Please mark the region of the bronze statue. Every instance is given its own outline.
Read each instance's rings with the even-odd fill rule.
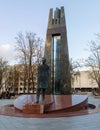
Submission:
[[[42,64],[38,66],[37,80],[38,81],[37,84],[38,82],[37,88],[36,101],[35,103],[39,103],[40,92],[42,92],[42,103],[44,103],[45,99],[45,93],[46,89],[48,86],[48,79],[50,75],[50,71],[49,67],[46,63],[46,59],[44,58],[42,58]]]

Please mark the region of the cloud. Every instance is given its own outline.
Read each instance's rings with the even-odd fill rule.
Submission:
[[[8,44],[1,44],[0,47],[0,57],[2,57],[8,61],[12,62],[12,60],[14,60],[15,53],[14,50],[13,46],[11,46],[11,45],[7,43]]]

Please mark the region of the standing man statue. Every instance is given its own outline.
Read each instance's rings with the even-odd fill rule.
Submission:
[[[44,58],[42,58],[42,64],[38,66],[38,70],[37,79],[37,84],[38,82],[37,88],[36,101],[35,103],[39,103],[40,92],[42,92],[42,103],[44,103],[45,99],[45,93],[46,89],[48,86],[48,80],[50,75],[50,71],[49,67],[46,63],[46,59]]]

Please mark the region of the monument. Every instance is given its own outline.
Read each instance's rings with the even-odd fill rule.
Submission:
[[[65,18],[64,7],[61,7],[61,9],[57,8],[53,13],[53,9],[50,9],[48,21],[47,31],[46,38],[45,50],[44,54],[47,60],[47,64],[50,66],[51,70],[51,77],[49,82],[49,86],[54,94],[70,94],[71,90],[71,80],[70,76],[69,61],[68,43],[67,38],[66,22]]]
[[[50,69],[51,74],[48,88],[51,88],[52,92],[51,90],[52,93],[48,94],[45,95],[45,102],[44,99],[44,95],[37,93],[37,96],[35,94],[28,94],[19,96],[14,102],[14,114],[18,116],[35,117],[55,117],[68,116],[84,114],[88,114],[90,109],[88,109],[89,107],[99,109],[94,106],[96,105],[88,104],[88,96],[86,95],[71,95],[71,82],[69,64],[69,56],[68,47],[67,36],[66,23],[65,18],[64,7],[61,7],[59,10],[57,7],[53,14],[53,9],[50,9],[48,23],[46,38],[46,42],[45,47],[44,57],[46,58],[46,62]],[[38,99],[38,97],[36,97],[39,96],[40,100],[37,100]],[[40,84],[40,86],[44,86],[42,85]],[[37,104],[36,101],[35,103],[36,99],[37,101]]]

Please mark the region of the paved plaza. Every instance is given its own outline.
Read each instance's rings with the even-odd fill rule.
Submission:
[[[79,116],[68,117],[58,118],[29,118],[13,117],[0,115],[0,130],[100,130],[100,113],[96,113],[94,114],[85,115]],[[95,104],[100,104],[100,98],[94,98],[94,97],[89,95],[89,102]],[[5,99],[1,99],[0,102],[0,106],[8,104],[12,104],[14,100],[14,99],[9,100]]]

